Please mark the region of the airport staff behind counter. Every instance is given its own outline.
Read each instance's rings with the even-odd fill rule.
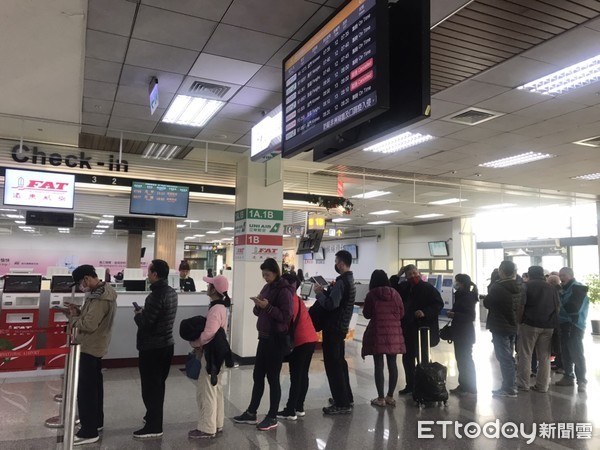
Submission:
[[[184,260],[179,264],[180,282],[180,290],[184,292],[196,292],[196,289],[194,281],[189,275],[190,269],[189,263]]]

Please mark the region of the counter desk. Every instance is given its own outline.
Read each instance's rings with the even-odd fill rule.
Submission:
[[[105,360],[124,360],[139,357],[136,348],[136,341],[137,327],[133,319],[134,313],[133,302],[137,302],[142,308],[149,292],[118,292],[117,303],[117,309],[113,326],[111,342]],[[176,317],[173,329],[173,335],[175,343],[174,352],[175,356],[187,355],[191,348],[188,342],[183,340],[179,335],[179,327],[182,320],[198,315],[206,316],[210,300],[205,292],[187,292],[178,294],[178,305]]]

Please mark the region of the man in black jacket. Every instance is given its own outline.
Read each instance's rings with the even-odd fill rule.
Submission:
[[[165,392],[165,382],[168,376],[174,349],[173,326],[177,309],[178,297],[176,291],[168,285],[167,280],[169,272],[169,265],[163,260],[156,259],[152,261],[148,269],[148,278],[151,284],[151,294],[146,298],[144,308],[135,312],[134,320],[138,327],[137,338],[137,348],[139,352],[139,368],[143,400],[146,410],[144,427],[133,433],[134,438],[141,439],[159,437],[163,435],[163,408]]]
[[[521,318],[518,333],[518,351],[517,384],[518,390],[529,391],[529,383],[531,372],[531,360],[534,349],[538,360],[536,383],[531,389],[538,392],[547,392],[551,374],[550,361],[552,338],[555,329],[559,324],[559,297],[557,289],[546,281],[542,266],[531,266],[528,270],[528,281],[525,285],[524,304],[519,308],[517,316]]]
[[[440,292],[431,284],[423,281],[417,267],[411,264],[401,268],[398,277],[405,276],[406,280],[399,284],[398,290],[403,301],[405,313],[401,321],[406,348],[406,352],[402,357],[403,366],[405,374],[406,385],[404,389],[400,390],[399,394],[407,394],[413,392],[414,382],[414,377],[418,348],[418,335],[420,327],[428,327],[430,331],[430,345],[434,348],[439,342],[439,330],[438,317],[444,305]]]
[[[492,392],[495,397],[517,397],[515,363],[514,354],[517,329],[516,310],[521,301],[521,287],[516,280],[516,265],[511,261],[505,260],[500,265],[498,271],[500,279],[489,286],[487,295],[484,300],[484,306],[489,310],[486,325],[492,334],[495,356],[499,363],[502,376],[502,387]]]
[[[345,359],[345,339],[353,312],[356,290],[354,284],[353,274],[350,270],[352,262],[352,256],[346,249],[336,252],[335,259],[335,271],[341,275],[336,278],[334,286],[325,291],[322,286],[315,285],[316,300],[326,312],[323,325],[323,341],[322,345],[324,364],[332,396],[330,400],[331,405],[322,409],[326,415],[349,414],[352,410],[353,396],[349,381],[348,365]]]

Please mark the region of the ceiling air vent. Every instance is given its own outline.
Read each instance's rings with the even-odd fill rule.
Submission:
[[[188,92],[190,95],[202,97],[207,98],[211,98],[220,99],[224,97],[231,88],[228,86],[221,85],[209,83],[202,81],[194,81],[188,90]]]
[[[495,112],[493,111],[476,108],[469,108],[459,112],[445,118],[443,119],[445,120],[465,125],[476,125],[481,123],[504,115],[504,113]]]
[[[596,137],[589,138],[582,140],[574,142],[572,143],[579,145],[593,147],[600,147],[600,136],[596,136]]]

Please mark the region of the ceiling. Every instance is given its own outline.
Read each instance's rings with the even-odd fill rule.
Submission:
[[[0,21],[0,39],[5,43],[0,50],[0,99],[0,137],[117,152],[122,136],[124,152],[141,154],[148,141],[179,144],[187,149],[178,157],[203,167],[206,147],[229,165],[246,156],[252,126],[281,101],[281,60],[343,2],[339,0],[72,0],[37,1],[5,0]],[[285,162],[284,169],[343,178],[345,198],[376,189],[390,194],[370,200],[355,199],[350,223],[363,228],[372,220],[388,220],[395,224],[409,224],[432,220],[414,217],[430,213],[443,214],[434,221],[475,214],[481,207],[505,202],[524,207],[570,204],[595,201],[600,192],[600,181],[581,181],[572,177],[600,171],[600,148],[580,146],[572,142],[600,135],[600,82],[553,98],[514,89],[519,85],[600,53],[600,1],[590,0],[432,0],[431,69],[432,117],[409,127],[411,131],[434,135],[436,139],[392,155],[369,153],[357,148],[317,164],[309,151]],[[194,81],[227,86],[226,106],[202,129],[163,124],[160,120],[176,93],[186,92]],[[554,158],[499,170],[479,166],[483,163],[528,151],[551,153]],[[498,117],[476,125],[458,124],[449,117],[472,107],[498,113]],[[148,104],[148,85],[153,76],[159,79],[159,107],[152,116]],[[429,202],[451,198],[461,199],[459,203],[441,206]],[[398,212],[383,216],[369,214],[386,208]]]

